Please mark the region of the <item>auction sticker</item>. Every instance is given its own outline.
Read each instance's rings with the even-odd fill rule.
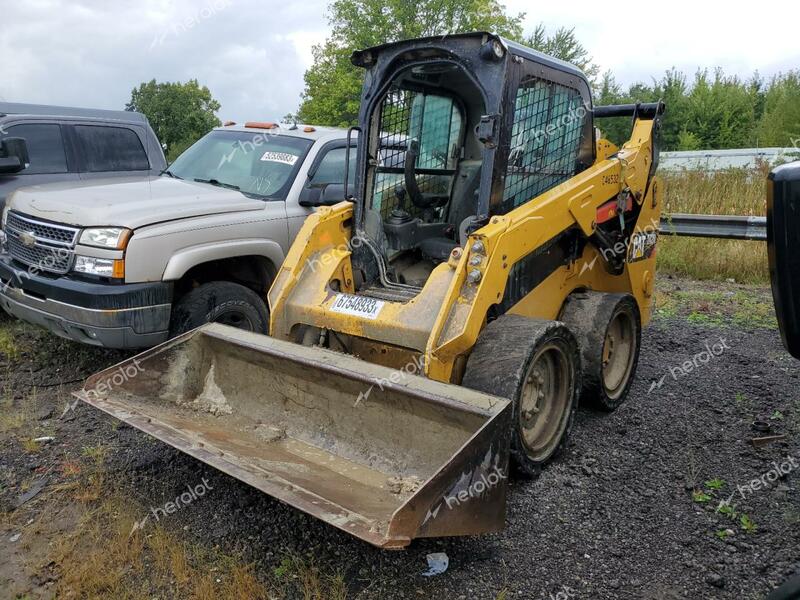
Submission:
[[[339,313],[360,316],[369,319],[376,319],[386,302],[372,298],[340,293],[336,295],[330,311]]]
[[[284,153],[271,151],[267,151],[261,158],[260,161],[276,162],[293,166],[297,161],[299,156],[289,153]]]

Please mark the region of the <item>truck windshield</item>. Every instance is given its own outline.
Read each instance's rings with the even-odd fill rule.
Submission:
[[[202,138],[177,158],[165,173],[170,176],[238,190],[247,195],[268,199],[285,200],[292,182],[312,142],[301,138],[274,134],[270,131],[258,132],[214,130]]]

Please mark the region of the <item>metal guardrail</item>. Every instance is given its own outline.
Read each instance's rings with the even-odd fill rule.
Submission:
[[[729,216],[725,215],[705,215],[675,213],[661,217],[660,232],[667,235],[727,239],[767,241],[766,217]]]

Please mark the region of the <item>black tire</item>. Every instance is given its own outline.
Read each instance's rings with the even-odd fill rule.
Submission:
[[[583,367],[583,387],[581,397],[582,402],[608,412],[615,410],[626,400],[636,373],[641,343],[641,318],[637,303],[631,295],[587,291],[572,293],[567,299],[559,319],[567,324],[578,339]],[[614,334],[620,339],[616,347],[617,354],[613,356],[615,350],[613,344]],[[612,362],[616,365],[613,378],[609,366]]]
[[[250,288],[231,282],[210,282],[194,288],[180,299],[173,308],[170,329],[171,336],[175,336],[210,322],[222,323],[242,329],[264,334],[268,333],[269,321],[269,312],[265,301]]]
[[[463,386],[509,399],[513,402],[510,456],[519,474],[532,478],[538,476],[543,466],[553,460],[565,447],[574,422],[581,385],[580,353],[577,341],[566,325],[560,322],[531,319],[516,315],[504,315],[489,324],[481,333],[467,363]],[[523,411],[523,404],[530,406],[531,391],[543,392],[542,376],[538,375],[539,383],[531,383],[542,361],[553,364],[553,377],[545,375],[548,385],[558,377],[564,377],[564,383],[559,384],[558,399],[549,406],[546,401],[544,409],[539,407],[539,399],[533,400],[533,409]],[[540,426],[547,428],[538,439],[530,440]],[[540,417],[531,416],[542,411],[553,418],[539,421]],[[540,451],[535,448],[540,441],[544,446]]]

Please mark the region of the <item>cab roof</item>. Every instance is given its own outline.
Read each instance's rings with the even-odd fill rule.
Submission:
[[[378,56],[387,50],[407,47],[410,50],[418,47],[435,46],[446,48],[448,40],[461,40],[473,38],[484,40],[496,39],[501,42],[510,54],[547,66],[579,78],[588,83],[586,75],[581,69],[572,64],[548,55],[493,33],[484,31],[477,31],[397,41],[355,51],[350,59],[354,65],[365,67]]]
[[[132,123],[147,123],[147,119],[142,113],[131,111],[124,111],[69,107],[20,103],[0,102],[0,117],[7,116],[30,116],[56,118],[83,118],[122,121]]]

